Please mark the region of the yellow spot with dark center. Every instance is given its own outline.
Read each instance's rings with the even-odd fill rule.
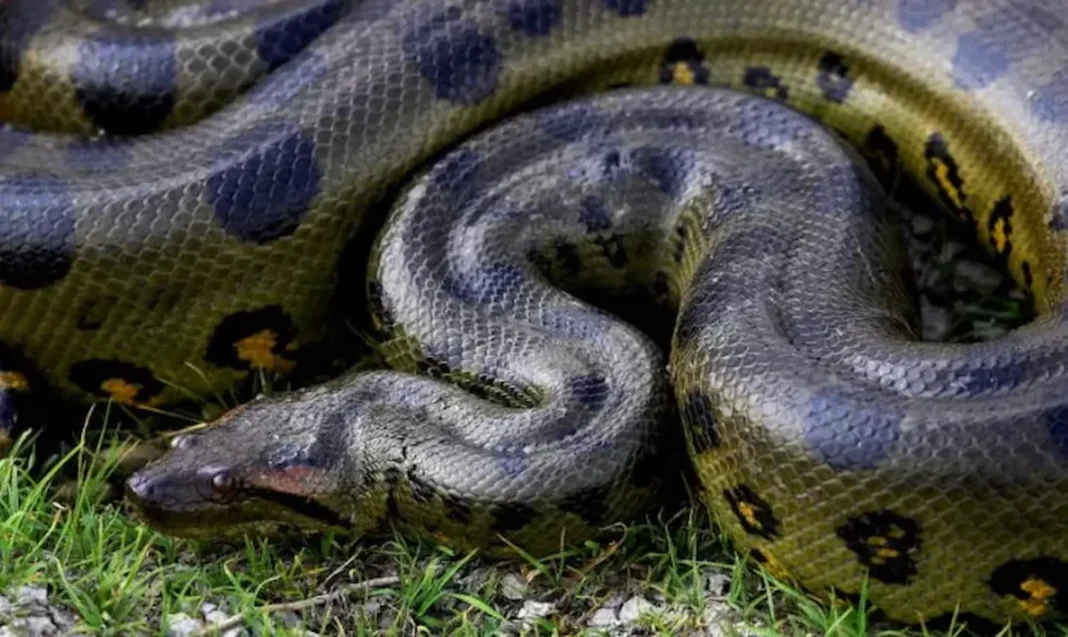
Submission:
[[[756,515],[756,512],[753,506],[744,502],[739,502],[738,507],[739,512],[749,525],[756,527],[763,527]]]
[[[252,368],[265,369],[284,373],[290,371],[294,365],[293,362],[278,356],[273,351],[277,344],[277,334],[269,329],[264,329],[250,336],[244,338],[236,342],[234,346],[239,358],[249,363]]]
[[[1049,602],[1057,593],[1057,589],[1041,579],[1032,578],[1026,580],[1020,584],[1020,588],[1031,596],[1019,602],[1024,611],[1033,617],[1037,617],[1046,614],[1049,610]]]
[[[101,388],[110,395],[113,401],[121,404],[132,405],[137,403],[135,398],[141,387],[137,385],[120,378],[112,378],[101,383]]]
[[[688,63],[675,63],[673,70],[673,82],[677,84],[687,85],[691,85],[695,83],[695,79],[694,72]]]
[[[942,161],[936,159],[935,176],[941,188],[952,201],[955,207],[962,208],[963,204],[962,198],[960,193],[949,178],[950,172],[950,168]]]
[[[0,390],[8,390],[22,392],[29,391],[30,388],[28,380],[23,374],[15,371],[2,371],[0,374]]]
[[[1006,230],[1006,220],[1003,218],[998,218],[995,222],[991,235],[995,250],[999,254],[1004,252],[1008,242],[1008,236]]]

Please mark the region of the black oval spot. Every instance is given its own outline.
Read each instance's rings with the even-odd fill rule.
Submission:
[[[74,65],[71,69],[71,80],[83,109],[96,126],[114,135],[141,135],[157,130],[171,112],[174,104],[178,73],[175,38],[171,33],[156,30],[150,35],[135,31],[125,31],[94,34],[81,42]]]
[[[3,194],[5,212],[0,219],[0,283],[20,289],[40,289],[56,283],[66,276],[73,264],[76,254],[73,202],[66,186],[57,179],[43,175],[18,175],[0,179],[0,190]]]
[[[260,124],[223,145],[206,184],[206,195],[217,221],[226,231],[242,240],[264,244],[293,234],[309,211],[312,201],[319,191],[320,169],[315,158],[313,141],[296,125],[281,120]]]
[[[502,66],[501,55],[493,38],[479,32],[477,26],[463,21],[461,8],[456,6],[427,15],[421,12],[416,15],[416,23],[401,39],[401,46],[417,67],[420,73],[431,85],[438,98],[461,104],[475,104],[487,98],[496,91]]]
[[[871,576],[885,583],[905,585],[918,573],[915,559],[922,547],[921,530],[919,523],[915,520],[884,509],[865,513],[850,519],[836,530],[838,537],[844,541],[848,548],[856,554],[860,563],[868,567]]]

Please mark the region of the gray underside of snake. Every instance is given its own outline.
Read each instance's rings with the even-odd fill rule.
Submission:
[[[183,2],[165,2],[145,22],[89,4],[13,0],[0,6],[0,114],[15,125],[0,133],[0,378],[5,398],[35,391],[27,379],[38,377],[65,397],[158,407],[188,395],[209,396],[253,371],[289,372],[305,346],[327,334],[344,251],[356,238],[376,233],[366,294],[388,370],[364,372],[242,405],[131,478],[128,494],[147,523],[175,534],[206,537],[298,527],[370,533],[389,523],[455,545],[505,552],[501,539],[542,552],[645,512],[680,468],[669,443],[681,428],[703,499],[736,546],[817,594],[867,595],[890,618],[931,621],[958,611],[997,622],[1055,618],[1068,612],[1068,327],[1063,310],[1068,188],[1068,7],[1062,0],[706,0],[439,0],[248,2],[248,11],[183,13]],[[884,210],[885,194],[912,182],[965,223],[1034,298],[1037,320],[993,342],[954,345],[918,342],[898,231]],[[633,325],[661,310],[676,318],[667,350]],[[601,299],[639,303],[615,317]]]

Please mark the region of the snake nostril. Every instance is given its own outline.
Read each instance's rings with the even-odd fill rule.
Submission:
[[[137,500],[142,500],[152,496],[154,489],[151,479],[139,474],[134,474],[125,482],[125,490],[128,497]]]

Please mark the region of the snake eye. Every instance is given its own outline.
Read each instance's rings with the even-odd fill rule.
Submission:
[[[211,485],[216,494],[224,496],[232,494],[236,487],[236,482],[230,474],[226,471],[220,471],[212,476],[211,481]]]
[[[170,447],[173,449],[189,449],[195,444],[195,436],[188,434],[183,434],[174,437],[170,442]]]

